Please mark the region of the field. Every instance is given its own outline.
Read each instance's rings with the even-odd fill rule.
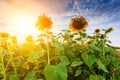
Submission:
[[[85,30],[86,29],[88,24],[84,17],[76,18],[71,19],[71,23],[69,29],[71,30],[62,30],[59,34],[55,36],[50,30],[52,26],[52,22],[50,18],[49,18],[45,15],[40,15],[36,24],[37,29],[42,31],[42,33],[38,35],[37,39],[35,39],[31,36],[27,36],[25,42],[20,44],[18,42],[16,37],[11,35],[8,33],[4,32],[0,32],[0,80],[120,80],[120,65],[119,54],[118,54],[120,51],[116,52],[115,47],[112,46],[110,41],[107,36],[113,29],[111,27],[107,29],[96,29],[93,33],[95,34],[91,35],[87,34]],[[103,31],[103,33],[100,32]],[[115,55],[117,54],[118,56]]]

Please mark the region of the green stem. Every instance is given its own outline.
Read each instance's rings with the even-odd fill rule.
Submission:
[[[82,51],[85,52],[85,48],[84,47],[82,38],[80,39],[81,43]]]
[[[6,65],[6,70],[8,67],[8,66],[12,60],[11,58]]]
[[[81,44],[83,51],[85,51],[84,48],[84,46],[82,38],[82,33],[78,33],[80,34],[80,38]]]
[[[47,42],[47,52],[48,64],[50,64],[50,59],[49,46],[49,37],[47,32],[49,31],[47,30],[46,34]]]
[[[104,41],[103,39],[102,42],[102,48],[103,56],[105,56],[105,50],[104,47],[105,49]]]
[[[56,53],[57,51],[55,47],[55,64],[57,64],[57,58],[56,60],[57,56]],[[53,58],[54,58],[54,57],[53,56]]]
[[[112,80],[115,80],[114,73],[114,71],[112,75]]]
[[[15,64],[13,60],[12,54],[11,56],[10,54],[12,61],[13,66],[16,76],[17,74],[17,72]]]
[[[2,65],[0,66],[2,66],[3,74],[3,79],[6,80],[6,71],[4,63],[4,58],[2,54],[4,52],[1,52],[0,55],[1,59],[0,57]]]
[[[12,54],[10,54],[11,59],[12,63],[15,73],[16,75],[17,73],[15,64],[13,60]],[[7,45],[9,52],[10,50],[10,48],[8,44]],[[8,64],[6,67],[7,69]],[[9,63],[9,62],[8,61],[8,63]]]

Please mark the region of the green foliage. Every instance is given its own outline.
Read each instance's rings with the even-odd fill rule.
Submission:
[[[67,56],[61,56],[60,59],[61,63],[66,66],[67,65],[71,64],[70,63],[69,58],[68,60]]]
[[[45,51],[46,50],[40,50],[42,49],[39,50],[31,51],[29,54],[27,61],[28,62],[34,61],[34,60],[38,59],[44,55]]]
[[[16,75],[14,75],[10,77],[10,80],[20,80],[18,76]]]
[[[82,60],[81,62],[79,58],[76,58],[71,64],[72,67],[76,67],[82,65],[83,64]]]
[[[45,31],[38,36],[37,40],[34,40],[31,35],[31,37],[27,37],[27,41],[21,44],[20,44],[15,41],[15,44],[12,40],[11,42],[11,37],[9,38],[1,38],[0,36],[0,80],[119,80],[120,78],[120,64],[119,60],[116,56],[115,48],[111,46],[110,47],[110,42],[107,37],[107,35],[109,31],[104,30],[103,34],[98,33],[98,34],[89,35],[85,32],[79,33],[74,33],[68,30],[64,30],[59,33],[59,34],[55,36],[49,31]]]
[[[89,55],[86,53],[82,53],[82,55],[81,55],[84,62],[90,67],[95,63],[96,59],[97,58],[93,55]]]
[[[25,80],[36,80],[35,76],[35,72],[33,71],[32,71],[28,73],[24,79]]]
[[[65,66],[62,64],[60,63],[56,65],[46,65],[45,70],[44,68],[44,73],[46,80],[67,80],[67,70]]]
[[[93,43],[94,44],[90,44],[90,47],[94,52],[99,53],[101,52],[101,49],[99,48]]]
[[[107,69],[106,69],[104,64],[99,60],[96,62],[98,63],[98,67],[103,70],[103,71],[108,72]]]
[[[93,75],[91,74],[89,78],[91,80],[105,80],[105,78],[99,75]]]

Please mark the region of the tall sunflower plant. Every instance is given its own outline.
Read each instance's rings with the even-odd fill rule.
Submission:
[[[67,78],[67,70],[65,66],[61,63],[59,63],[60,61],[59,62],[61,51],[62,53],[62,48],[59,47],[62,46],[58,41],[56,37],[51,33],[53,32],[50,32],[50,30],[52,27],[53,22],[52,22],[51,18],[47,17],[45,14],[41,14],[43,15],[39,16],[37,21],[36,26],[38,29],[39,30],[44,32],[45,33],[38,35],[40,36],[38,37],[43,39],[44,37],[44,41],[46,39],[45,45],[46,45],[47,64],[45,66],[44,71],[44,75],[46,79],[47,80],[54,80],[52,79],[58,80],[60,77],[62,80],[66,80]],[[53,73],[51,75],[51,69]],[[62,70],[63,72],[60,74],[59,74]],[[55,76],[53,75],[58,74]],[[64,74],[66,75],[63,75]]]

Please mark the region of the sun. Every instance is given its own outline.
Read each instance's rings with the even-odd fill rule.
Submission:
[[[14,21],[14,27],[15,25],[17,29],[25,33],[29,33],[29,32],[33,31],[35,25],[35,21],[33,17],[28,14],[26,14],[20,13],[20,14],[16,16],[15,15],[13,19]]]
[[[15,30],[12,32],[19,32],[14,35],[16,36],[22,40],[25,39],[26,36],[31,35],[34,37],[36,35],[41,31],[38,31],[35,26],[37,16],[36,18],[35,16],[28,13],[22,12],[18,12],[20,13],[17,13],[10,17],[12,18],[10,20],[11,24],[10,22],[12,30]]]
[[[20,27],[28,28],[26,27],[31,26],[32,22],[33,21],[30,21],[27,17],[26,19],[23,15],[22,17],[18,17],[17,22],[16,24]]]

